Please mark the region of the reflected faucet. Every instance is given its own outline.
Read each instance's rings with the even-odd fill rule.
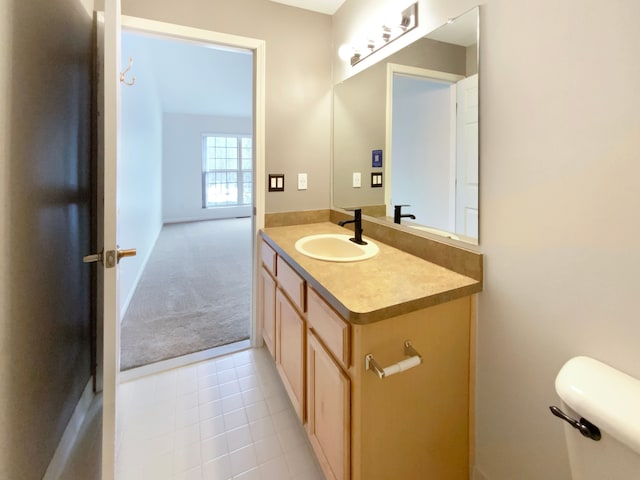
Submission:
[[[403,206],[411,206],[409,205],[395,205],[394,208],[394,223],[399,224],[401,223],[401,218],[405,218],[416,219],[415,215],[411,214],[402,214],[401,211]]]
[[[362,239],[362,235],[363,231],[362,226],[361,209],[354,209],[354,219],[350,220],[345,220],[338,222],[338,225],[343,226],[350,223],[354,223],[354,230],[355,236],[349,239],[354,243],[362,245],[366,245],[368,243]]]

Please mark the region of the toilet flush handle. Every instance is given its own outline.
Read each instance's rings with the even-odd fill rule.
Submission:
[[[584,418],[580,418],[580,420],[576,420],[572,418],[567,415],[559,408],[555,406],[549,407],[552,414],[565,421],[575,428],[579,430],[582,435],[595,441],[599,441],[601,438],[601,434],[599,428]]]

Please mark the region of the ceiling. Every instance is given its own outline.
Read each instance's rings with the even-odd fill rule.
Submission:
[[[253,59],[251,52],[217,46],[160,37],[137,32],[123,31],[122,38],[122,51],[123,65],[129,57],[133,57],[133,64],[130,74],[136,76],[136,82],[131,91],[127,88],[123,92],[123,101],[125,92],[132,96],[138,89],[138,95],[153,95],[158,100],[160,109],[164,112],[182,113],[234,117],[248,117],[252,116],[253,76]]]
[[[346,0],[270,0],[274,2],[322,13],[332,15],[336,12],[345,1]]]

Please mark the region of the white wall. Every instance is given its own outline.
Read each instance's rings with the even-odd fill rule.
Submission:
[[[265,0],[185,0],[178,2],[159,2],[155,0],[122,0],[122,14],[266,40],[266,160],[266,173],[285,173],[285,192],[266,192],[266,213],[327,208],[330,204],[331,102],[332,91],[331,72],[331,16],[291,7]],[[308,189],[298,191],[295,187],[297,173],[308,173]]]
[[[640,96],[637,86],[640,70],[638,58],[640,3],[635,0],[611,2],[567,0],[486,0],[481,7],[480,71],[480,249],[485,255],[485,283],[478,304],[477,383],[477,467],[488,480],[568,480],[570,476],[562,422],[550,414],[547,406],[558,403],[553,380],[564,362],[575,355],[589,355],[640,378],[640,364],[637,273],[640,269],[638,205],[640,188]],[[425,0],[420,3],[422,25],[436,25],[473,7],[473,0]],[[371,3],[394,3],[390,1],[348,0],[334,23],[334,45],[338,46],[349,37],[348,27],[366,19]],[[335,64],[337,74],[349,68]]]
[[[130,75],[135,75],[136,79],[134,86],[122,88],[121,151],[118,166],[118,242],[121,248],[137,248],[137,256],[122,261],[120,265],[120,297],[121,313],[123,318],[136,286],[162,227],[162,115],[151,64],[146,63],[145,46],[138,41],[139,36],[123,31],[122,50],[122,58],[134,57],[135,67]]]
[[[207,209],[202,209],[202,135],[206,133],[220,133],[252,135],[252,118],[237,118],[171,113],[164,113],[163,118],[163,209],[163,219],[164,223],[247,216],[251,215],[252,206],[226,207]]]

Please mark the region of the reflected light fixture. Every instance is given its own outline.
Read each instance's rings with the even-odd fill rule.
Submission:
[[[350,45],[346,44],[341,46],[338,52],[340,58],[346,61],[350,61],[351,65],[353,66],[388,44],[415,28],[418,24],[417,15],[418,3],[416,2],[405,9],[392,20],[387,21],[375,32],[364,38],[359,39]]]

